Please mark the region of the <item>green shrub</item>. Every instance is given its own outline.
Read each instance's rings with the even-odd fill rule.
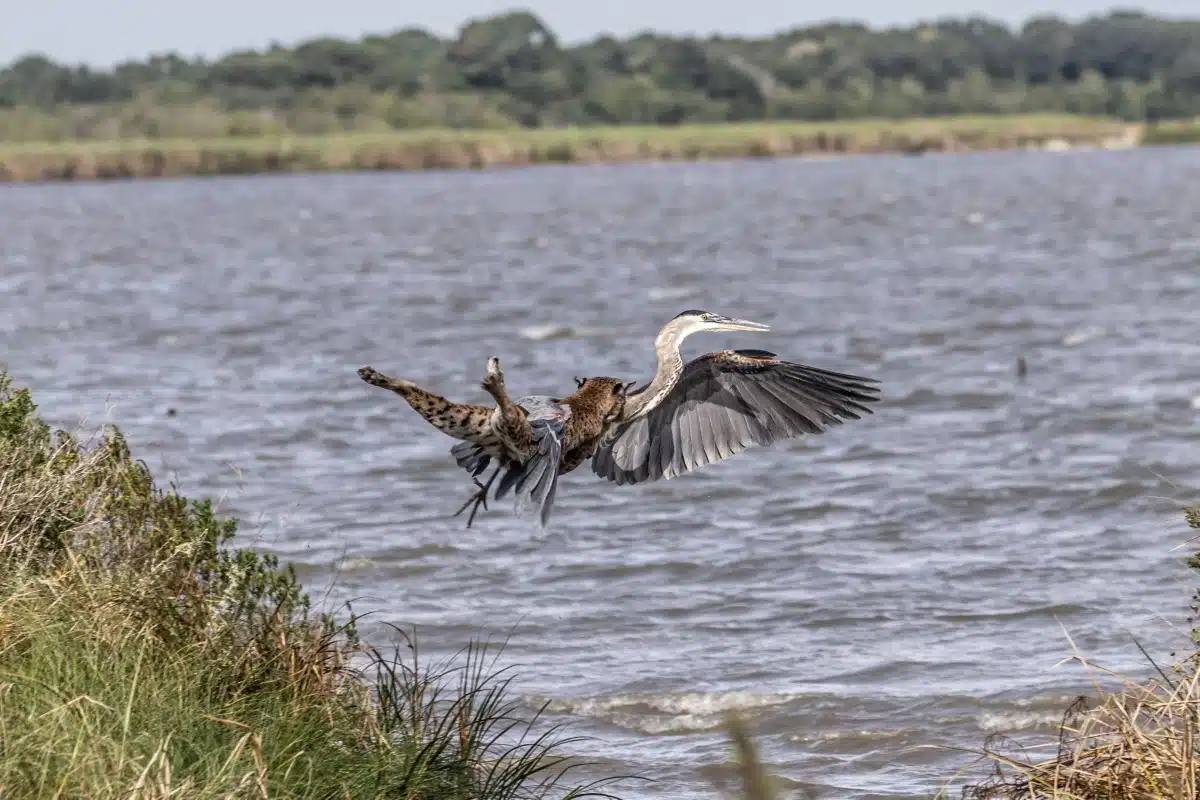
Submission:
[[[559,789],[572,763],[556,753],[572,740],[558,740],[555,729],[533,737],[539,719],[508,698],[509,679],[481,667],[486,648],[468,647],[464,665],[422,670],[413,647],[411,663],[361,646],[353,614],[343,621],[313,611],[292,570],[269,555],[230,546],[237,524],[217,518],[209,500],[195,501],[156,486],[145,464],[132,458],[121,432],[111,427],[89,444],[43,423],[29,394],[0,373],[0,771],[4,797],[363,798],[401,797],[410,800],[469,800],[601,796],[600,784]],[[355,655],[366,667],[352,668]]]

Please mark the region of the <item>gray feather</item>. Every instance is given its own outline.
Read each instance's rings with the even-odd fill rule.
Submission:
[[[518,399],[516,403],[527,411],[533,440],[533,454],[523,462],[506,467],[493,496],[498,500],[513,491],[515,511],[520,514],[528,505],[538,508],[540,524],[546,525],[551,514],[555,495],[565,426],[570,414],[570,408],[556,404],[549,396],[531,396]]]
[[[530,420],[535,450],[533,454],[523,462],[509,465],[502,476],[494,496],[499,500],[511,489],[514,495],[514,503],[517,513],[521,512],[524,506],[531,505],[538,509],[541,525],[546,525],[550,516],[556,491],[563,432],[566,424],[560,419]]]
[[[481,445],[467,441],[463,441],[451,448],[450,452],[456,461],[457,465],[467,470],[475,478],[485,471],[492,457],[486,453]]]
[[[876,380],[782,361],[766,351],[744,350],[709,353],[685,365],[675,385],[646,413],[620,426],[592,457],[593,472],[620,485],[668,479],[737,454],[753,446],[767,446],[795,436],[819,434],[842,421],[873,413],[866,404],[879,400]]]

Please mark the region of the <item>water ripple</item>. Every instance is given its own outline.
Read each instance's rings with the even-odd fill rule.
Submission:
[[[770,770],[788,785],[826,797],[928,796],[964,762],[927,744],[974,745],[990,732],[1047,735],[1087,676],[1058,664],[1075,644],[1106,668],[1146,671],[1131,634],[1159,656],[1185,640],[1188,587],[1175,546],[1188,537],[1169,498],[1200,482],[1200,340],[1194,335],[1200,298],[1200,185],[1188,176],[1193,150],[601,167],[393,175],[340,175],[0,188],[0,283],[5,364],[59,425],[116,421],[155,471],[243,516],[248,540],[294,561],[317,597],[354,598],[370,636],[387,636],[385,622],[416,626],[431,655],[453,653],[472,635],[511,636],[506,661],[520,665],[516,687],[596,739],[576,746],[606,772],[642,771],[657,781],[625,788],[628,799],[711,797],[729,751],[718,724],[728,709],[750,714]],[[684,307],[701,307],[770,323],[772,333],[698,336],[685,350],[762,346],[791,359],[882,378],[884,401],[875,415],[815,438],[754,450],[694,475],[639,487],[611,487],[582,469],[562,479],[554,524],[542,531],[494,506],[468,531],[451,515],[471,489],[446,453],[452,441],[428,428],[394,396],[360,383],[353,371],[365,363],[462,400],[479,401],[486,357],[498,354],[518,392],[561,394],[583,373],[649,379],[656,328]]]

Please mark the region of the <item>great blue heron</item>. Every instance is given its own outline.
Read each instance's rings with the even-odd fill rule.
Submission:
[[[805,434],[818,434],[832,426],[873,411],[863,404],[879,400],[877,380],[780,360],[774,353],[763,350],[729,350],[707,353],[685,364],[679,352],[682,341],[692,334],[710,331],[769,331],[765,324],[694,309],[679,313],[662,328],[653,342],[658,366],[651,383],[628,395],[620,421],[602,440],[592,460],[593,473],[621,485],[668,479],[740,453],[752,446],[766,446]]]
[[[506,472],[495,494],[497,500],[511,489],[518,502],[529,500],[539,507],[542,525],[548,520],[559,475],[571,471],[593,454],[603,432],[619,419],[623,411],[628,384],[610,377],[579,379],[577,391],[565,399],[536,395],[510,400],[497,357],[489,358],[487,374],[481,384],[496,402],[495,408],[454,402],[425,390],[410,381],[388,377],[365,365],[357,371],[364,382],[395,392],[435,428],[463,442],[450,449],[458,464],[468,470],[479,489],[456,513],[456,517],[474,503],[466,524],[469,528],[481,504],[486,509],[487,492],[501,471]],[[478,477],[494,458],[498,465],[486,484],[479,483]]]
[[[766,324],[690,309],[677,315],[659,331],[654,343],[658,367],[651,383],[627,394],[622,410],[606,425],[592,457],[593,472],[620,485],[668,479],[737,454],[753,446],[766,446],[805,434],[819,434],[830,427],[872,412],[864,403],[878,402],[878,380],[782,361],[766,350],[730,350],[708,353],[685,364],[679,352],[682,340],[695,333],[711,331],[768,331]],[[466,441],[451,449],[459,464],[477,476],[486,466],[487,453],[478,445]],[[537,452],[513,471],[539,471],[544,454]],[[542,504],[543,524],[549,513],[549,503]],[[576,377],[577,385],[587,381]]]

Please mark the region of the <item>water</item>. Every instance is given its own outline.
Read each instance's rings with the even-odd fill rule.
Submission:
[[[175,479],[189,494],[212,494],[243,520],[243,536],[296,562],[307,584],[384,621],[415,626],[427,651],[450,653],[474,635],[512,636],[502,663],[520,664],[516,687],[591,740],[575,751],[602,761],[601,772],[640,772],[656,780],[626,786],[626,798],[709,798],[729,747],[718,725],[728,708],[747,712],[772,773],[816,797],[929,796],[967,757],[927,745],[980,746],[988,733],[1047,734],[1088,677],[1066,659],[1071,644],[1105,667],[1148,674],[1131,634],[1163,661],[1187,639],[1186,530],[1172,502],[1200,482],[1200,151],[1184,149],[541,169],[470,173],[378,174],[0,188],[0,358],[58,424],[117,422],[162,480]],[[663,321],[692,306],[767,322],[772,333],[694,336],[686,355],[727,346],[771,348],[785,358],[881,378],[885,397],[875,415],[820,436],[743,454],[672,482],[615,488],[582,469],[563,479],[551,528],[542,531],[494,506],[469,530],[450,516],[471,489],[446,452],[451,444],[393,396],[359,381],[354,370],[366,363],[460,399],[478,400],[487,356],[499,355],[514,393],[568,393],[578,373],[649,379],[652,338]]]

